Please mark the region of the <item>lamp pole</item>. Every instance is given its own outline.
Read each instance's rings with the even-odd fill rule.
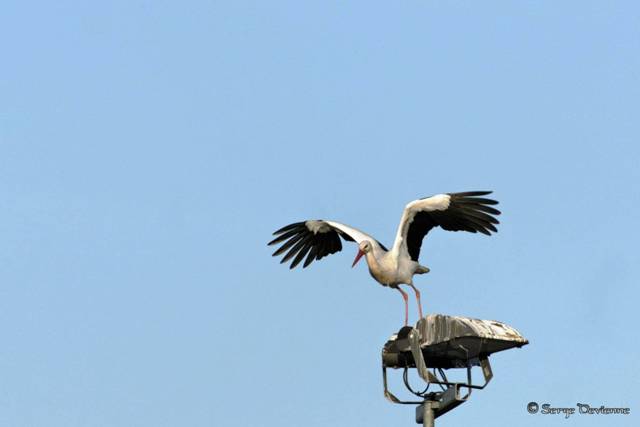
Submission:
[[[430,398],[426,398],[422,406],[423,412],[423,427],[434,427],[435,419],[434,415],[434,411],[439,405],[438,401],[432,400]]]

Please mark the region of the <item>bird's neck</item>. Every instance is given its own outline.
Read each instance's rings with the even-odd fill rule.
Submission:
[[[375,271],[379,271],[383,268],[380,262],[380,258],[385,254],[381,251],[377,254],[375,250],[369,251],[371,252],[366,253],[366,260],[370,270]]]

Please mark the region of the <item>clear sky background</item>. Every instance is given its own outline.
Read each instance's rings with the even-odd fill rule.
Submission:
[[[293,272],[275,260],[266,244],[272,231],[296,220],[328,218],[355,225],[390,245],[404,204],[439,192],[493,189],[503,212],[499,234],[491,237],[434,230],[424,242],[421,261],[433,271],[416,279],[428,312],[501,320],[517,328],[532,344],[492,357],[495,380],[459,409],[438,420],[438,425],[557,426],[639,425],[640,348],[638,342],[640,179],[640,4],[636,1],[162,1],[137,0],[104,2],[56,1],[4,1],[0,18],[0,389],[0,426],[367,426],[414,425],[414,408],[387,403],[382,394],[380,355],[382,345],[403,323],[403,303],[398,293],[375,284],[363,264],[351,270],[355,247]],[[574,407],[576,403],[632,407],[631,416],[533,416],[524,409],[529,401]],[[411,322],[418,317],[412,299]]]

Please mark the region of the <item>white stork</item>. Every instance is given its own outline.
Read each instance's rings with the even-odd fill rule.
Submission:
[[[405,325],[408,325],[408,295],[398,285],[405,284],[411,287],[415,293],[420,317],[423,317],[419,290],[413,285],[413,275],[428,273],[430,269],[418,263],[422,241],[425,235],[433,228],[439,226],[448,231],[467,231],[473,233],[480,232],[487,235],[498,231],[494,225],[500,223],[493,215],[499,215],[500,211],[490,206],[498,204],[495,200],[481,197],[492,193],[489,191],[474,191],[470,192],[441,194],[413,201],[407,204],[403,212],[392,249],[388,250],[384,245],[369,235],[357,229],[337,222],[325,220],[309,220],[288,225],[274,232],[275,238],[268,245],[272,245],[284,242],[272,255],[277,256],[289,250],[280,262],[284,263],[293,258],[290,268],[294,268],[306,257],[303,268],[307,267],[311,262],[340,251],[342,247],[340,237],[346,241],[355,241],[359,246],[352,268],[365,254],[370,274],[381,285],[396,289],[401,293],[405,303]]]

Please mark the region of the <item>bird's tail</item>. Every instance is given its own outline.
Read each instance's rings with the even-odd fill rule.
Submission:
[[[416,274],[425,274],[431,271],[430,270],[428,267],[427,267],[419,265],[416,271]]]

